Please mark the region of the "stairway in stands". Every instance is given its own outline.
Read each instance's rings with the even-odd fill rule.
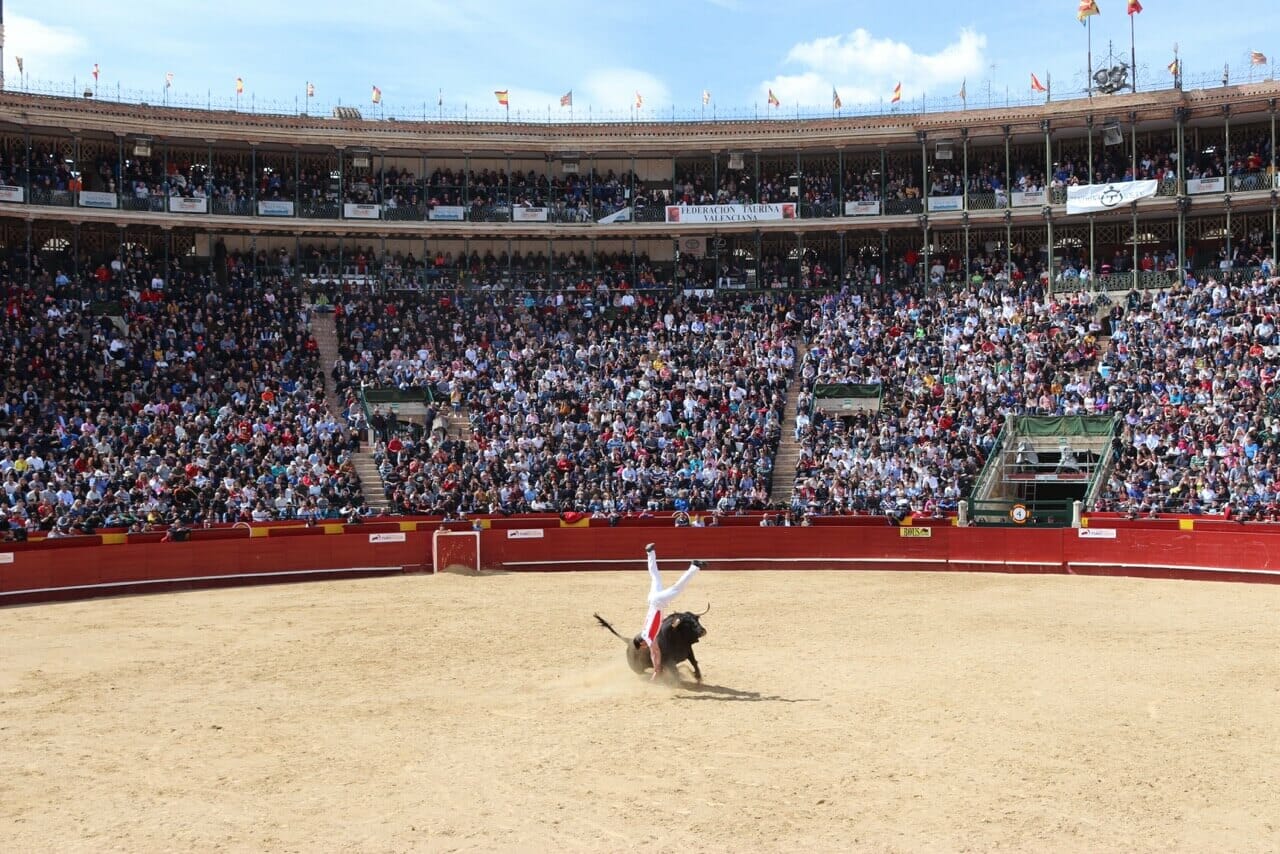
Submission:
[[[325,387],[325,397],[327,408],[336,420],[345,427],[342,403],[338,397],[330,372],[334,363],[340,357],[334,315],[330,312],[313,312],[311,318],[311,330],[318,347]],[[382,479],[372,455],[366,447],[351,454],[353,465],[360,482],[365,503],[379,513],[386,512],[390,505],[385,495]]]
[[[796,355],[795,366],[788,388],[781,435],[773,467],[770,488],[770,503],[774,505],[789,506],[794,489],[796,471],[802,445],[795,439],[795,428],[798,414],[797,403],[804,384],[799,372],[808,349],[806,344],[797,339],[795,346]]]

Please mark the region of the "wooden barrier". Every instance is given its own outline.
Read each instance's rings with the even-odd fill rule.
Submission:
[[[1280,525],[1236,525],[1219,521],[1198,526],[1095,526],[1079,529],[960,528],[936,521],[899,528],[883,520],[807,527],[675,527],[671,524],[561,527],[556,517],[529,519],[507,519],[480,532],[482,564],[487,568],[523,571],[642,569],[644,543],[656,542],[663,565],[674,568],[698,557],[709,561],[709,569],[862,569],[1119,575],[1280,583]],[[443,527],[439,521],[403,520],[364,525],[280,526],[259,529],[231,528],[192,532],[189,542],[166,542],[163,534],[83,536],[0,546],[0,604],[204,583],[249,583],[358,573],[430,571],[432,534]]]

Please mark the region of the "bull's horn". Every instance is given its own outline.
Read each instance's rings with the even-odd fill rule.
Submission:
[[[710,603],[709,602],[705,610],[696,615],[700,617],[703,616],[709,612],[710,607]]]

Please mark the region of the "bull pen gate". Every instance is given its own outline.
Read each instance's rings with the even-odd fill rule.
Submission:
[[[457,531],[440,529],[434,532],[432,538],[432,572],[436,573],[451,567],[462,567],[477,573],[481,569],[480,552],[480,533],[476,531]]]

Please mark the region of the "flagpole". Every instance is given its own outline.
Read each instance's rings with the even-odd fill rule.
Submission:
[[[1128,16],[1130,20],[1131,38],[1131,91],[1136,94],[1136,77],[1137,73],[1136,58],[1135,35],[1135,20],[1136,14],[1131,12]]]
[[[1086,82],[1088,98],[1092,99],[1092,58],[1091,35],[1091,24],[1092,16],[1086,17],[1087,35],[1087,40],[1088,44],[1087,49]]]

